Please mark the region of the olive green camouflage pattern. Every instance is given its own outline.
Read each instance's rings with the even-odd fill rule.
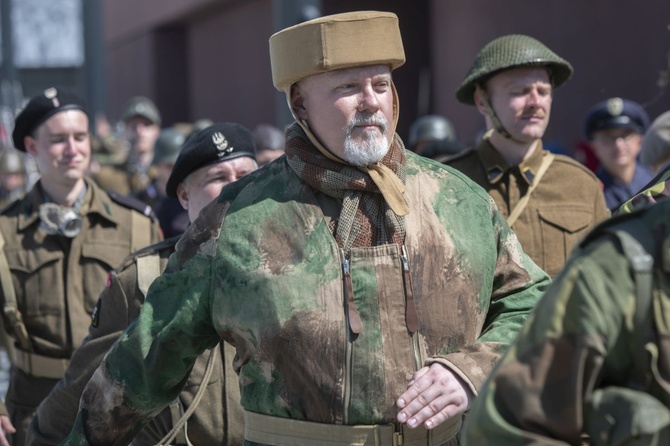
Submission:
[[[659,173],[638,193],[621,205],[616,214],[627,214],[653,204],[670,196],[670,164],[659,171]]]
[[[599,445],[668,444],[668,431],[652,432],[668,423],[670,404],[670,222],[670,201],[666,200],[635,213],[612,218],[595,229],[580,246],[538,305],[517,339],[496,367],[469,413],[463,437],[466,445],[550,445],[579,444],[585,433],[590,433],[590,443]],[[626,238],[618,232],[623,232],[640,247],[641,254],[632,257]]]
[[[138,278],[138,269],[143,267],[158,274],[164,270],[168,257],[174,252],[178,236],[150,246],[129,255],[116,270],[111,273],[106,287],[101,294],[97,304],[87,338],[73,355],[64,376],[38,408],[30,426],[27,441],[31,446],[57,445],[67,436],[76,418],[81,393],[106,353],[130,322],[138,316],[144,300],[143,286]],[[231,346],[221,344],[217,346],[220,351],[208,382],[203,382],[210,351],[206,352],[197,359],[189,379],[179,397],[181,412],[189,408],[200,386],[207,386],[204,396],[187,422],[184,438],[196,445],[210,445],[238,446],[243,443],[243,415],[239,400],[239,389],[237,377],[232,367],[234,352]],[[155,446],[172,428],[175,420],[169,407],[153,419],[133,441],[134,446]]]
[[[483,84],[489,77],[502,70],[525,66],[546,66],[550,73],[550,78],[554,87],[558,87],[567,81],[572,76],[573,70],[571,64],[556,54],[539,41],[531,37],[524,35],[513,34],[500,37],[490,42],[478,53],[472,66],[457,91],[456,96],[459,101],[465,104],[474,105],[474,93],[477,85]]]
[[[64,444],[125,444],[140,428],[178,394],[197,355],[224,339],[236,347],[235,367],[239,374],[243,409],[267,415],[323,423],[352,425],[393,423],[397,412],[396,399],[405,391],[412,374],[422,366],[439,362],[452,370],[476,393],[551,281],[523,252],[516,238],[486,192],[463,175],[443,165],[407,152],[405,195],[412,210],[405,218],[407,233],[405,241],[419,325],[418,334],[410,335],[405,322],[405,294],[400,247],[392,244],[351,249],[348,258],[355,301],[364,328],[355,336],[348,329],[344,308],[342,255],[322,210],[325,197],[299,179],[283,158],[224,188],[219,198],[205,209],[180,240],[164,274],[152,284],[141,313],[107,355],[86,388],[75,427]]]

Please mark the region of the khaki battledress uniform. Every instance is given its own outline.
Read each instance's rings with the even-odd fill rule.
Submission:
[[[98,301],[88,336],[73,355],[65,375],[39,407],[31,425],[27,440],[30,445],[57,445],[68,435],[77,415],[81,393],[106,352],[127,327],[139,314],[149,285],[165,268],[168,258],[174,251],[178,237],[174,237],[131,254],[116,271],[110,272],[110,278]],[[243,441],[243,415],[239,400],[239,386],[237,376],[232,367],[234,349],[229,345],[220,343],[217,348],[210,379],[206,384],[205,394],[187,423],[186,432],[182,429],[176,440],[177,444],[186,444],[186,437],[194,445],[241,445]],[[182,404],[174,404],[164,411],[135,438],[133,445],[155,445],[164,437],[185,410],[189,407],[201,385],[212,350],[208,350],[199,357],[186,385],[179,398]]]
[[[553,278],[559,273],[574,245],[597,223],[609,217],[609,211],[606,206],[599,181],[587,168],[567,156],[555,155],[555,157],[530,197],[526,207],[512,226],[525,252]],[[504,217],[508,218],[532,184],[548,151],[542,149],[541,141],[530,157],[517,166],[510,166],[488,140],[484,140],[477,148],[445,163],[464,173],[489,192]]]
[[[4,240],[4,250],[19,312],[28,335],[28,345],[18,339],[6,312],[2,315],[5,328],[14,339],[11,376],[6,399],[7,410],[17,431],[11,444],[24,445],[24,436],[35,409],[62,376],[72,352],[79,346],[86,335],[96,301],[105,284],[108,273],[128,254],[161,238],[157,222],[132,207],[133,203],[123,199],[114,200],[91,180],[86,180],[87,192],[80,210],[83,222],[81,232],[72,239],[57,235],[48,235],[40,227],[39,207],[44,202],[40,182],[24,198],[7,207],[0,215],[0,227]],[[1,302],[4,307],[8,301],[5,286],[0,293]]]

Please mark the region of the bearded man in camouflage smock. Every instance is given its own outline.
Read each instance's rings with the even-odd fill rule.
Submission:
[[[405,62],[396,15],[388,13],[358,12],[324,17],[288,28],[269,38],[274,85],[286,94],[296,122],[287,131],[286,156],[224,188],[218,199],[205,208],[180,241],[163,275],[152,284],[141,314],[111,350],[86,387],[74,429],[65,444],[123,444],[179,392],[197,355],[223,339],[235,346],[247,444],[297,445],[402,444],[455,444],[463,415],[499,356],[510,343],[549,282],[549,277],[528,258],[486,192],[457,171],[406,151],[395,131],[399,105],[390,72]]]

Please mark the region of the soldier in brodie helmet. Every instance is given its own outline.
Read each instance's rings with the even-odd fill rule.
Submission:
[[[160,231],[148,208],[131,200],[108,194],[87,176],[91,152],[88,115],[83,101],[73,90],[50,88],[31,99],[17,117],[12,136],[16,148],[34,157],[41,178],[22,198],[5,207],[0,214],[0,306],[5,329],[10,339],[12,369],[5,402],[16,431],[10,443],[23,446],[28,425],[38,405],[63,375],[72,353],[81,343],[87,332],[92,311],[109,272],[131,252],[160,240]]]
[[[572,66],[536,39],[523,35],[507,35],[491,41],[476,56],[474,63],[456,93],[457,100],[465,104],[474,105],[485,118],[488,131],[479,146],[470,151],[449,160],[447,164],[463,172],[488,191],[514,231],[524,249],[532,259],[553,277],[561,270],[573,245],[595,224],[609,216],[599,181],[589,170],[569,157],[553,154],[543,149],[542,138],[549,121],[555,89],[565,83],[573,73]]]
[[[325,16],[280,31],[269,38],[274,86],[285,93],[296,122],[287,130],[286,155],[224,188],[218,198],[204,209],[182,237],[162,276],[152,284],[141,314],[109,352],[83,392],[78,420],[65,444],[125,444],[153,413],[178,395],[196,356],[224,339],[237,349],[235,361],[245,415],[245,442],[260,445],[455,444],[463,415],[487,373],[521,326],[550,279],[526,256],[487,194],[461,173],[405,150],[395,131],[400,107],[390,72],[405,62],[397,17],[393,13],[366,11]],[[216,142],[222,154],[234,149],[232,142],[220,134]]]
[[[74,355],[64,377],[39,407],[30,427],[28,443],[34,446],[58,445],[68,433],[75,419],[81,393],[106,352],[127,326],[139,313],[149,285],[165,267],[169,256],[174,252],[178,237],[174,237],[131,254],[112,273],[97,303],[88,337]],[[243,441],[243,417],[239,401],[239,386],[232,366],[234,351],[230,345],[221,343],[199,357],[184,389],[178,399],[152,421],[133,442],[134,445],[181,444],[239,446]],[[195,133],[184,146],[174,163],[174,167],[168,180],[167,195],[180,203],[187,212],[188,219],[194,220],[205,205],[218,196],[223,187],[255,169],[255,145],[250,132],[241,125],[233,123],[217,123]],[[161,441],[165,435],[179,423],[185,410],[195,410],[178,432],[173,442]],[[232,149],[222,152],[217,144],[221,135]]]

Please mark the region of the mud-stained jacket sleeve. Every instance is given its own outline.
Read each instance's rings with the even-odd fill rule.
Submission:
[[[429,358],[426,365],[438,362],[446,366],[456,374],[468,385],[475,395],[479,392],[485,380],[501,356],[515,338],[536,304],[551,283],[550,277],[525,254],[514,233],[491,201],[494,244],[497,246],[497,257],[490,260],[495,263],[494,279],[490,285],[491,293],[483,298],[484,302],[480,302],[482,310],[486,315],[480,334],[475,343],[467,344],[454,353]]]
[[[118,276],[116,272],[110,273],[108,286],[101,293],[96,309],[95,321],[89,328],[89,334],[78,349],[74,352],[63,379],[59,381],[46,399],[42,401],[31,423],[27,442],[33,446],[44,445],[57,445],[67,436],[76,418],[81,395],[87,383],[101,362],[105,354],[127,327],[129,322],[138,315],[142,301],[134,297],[128,298],[125,289],[134,290],[136,281],[135,266],[134,261],[132,267],[123,271]]]
[[[217,249],[218,229],[226,209],[217,208],[206,217],[201,216],[185,233],[177,245],[177,250],[170,258],[166,271],[152,283],[139,317],[133,321],[110,350],[84,390],[77,419],[71,433],[63,444],[70,445],[126,445],[153,417],[178,396],[186,382],[197,357],[205,350],[213,347],[221,340],[211,321],[210,311],[211,267]]]
[[[632,315],[634,307],[634,286],[627,262],[614,241],[604,239],[588,247],[578,256],[574,256],[538,305],[531,318],[485,384],[468,416],[464,436],[466,445],[550,445],[579,444],[582,430],[582,412],[584,403],[600,380],[612,381],[608,371],[617,370],[619,374],[630,368],[630,354],[614,355],[607,352],[629,348]]]

